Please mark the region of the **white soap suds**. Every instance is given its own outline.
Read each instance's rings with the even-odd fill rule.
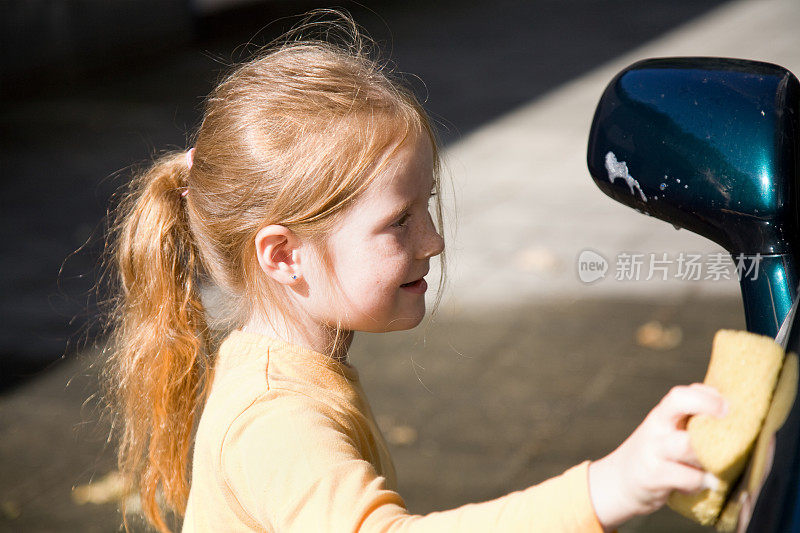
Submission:
[[[634,194],[634,188],[637,189],[643,201],[647,202],[647,199],[637,181],[629,173],[626,162],[622,161],[618,161],[614,153],[610,151],[606,154],[605,161],[605,166],[608,173],[608,179],[612,184],[617,177],[624,178],[632,194]]]

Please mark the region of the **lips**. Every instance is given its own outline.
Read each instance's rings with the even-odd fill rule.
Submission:
[[[405,291],[417,294],[424,294],[428,288],[427,283],[423,277],[419,279],[402,285],[401,286]]]

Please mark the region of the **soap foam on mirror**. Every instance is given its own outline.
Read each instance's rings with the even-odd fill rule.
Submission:
[[[635,180],[630,174],[626,162],[622,161],[618,161],[614,153],[610,151],[606,154],[605,161],[605,166],[608,173],[608,179],[612,184],[616,178],[623,178],[629,187],[632,194],[634,194],[634,187],[638,190],[640,196],[644,202],[647,202],[647,198],[644,194],[637,180]]]

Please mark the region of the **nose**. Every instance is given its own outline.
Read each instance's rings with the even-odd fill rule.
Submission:
[[[438,233],[432,219],[430,213],[428,213],[427,222],[424,229],[422,237],[419,241],[420,243],[418,255],[419,255],[419,259],[426,259],[440,254],[443,252],[445,245],[443,237]]]

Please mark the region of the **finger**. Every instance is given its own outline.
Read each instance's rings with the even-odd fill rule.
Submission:
[[[676,386],[665,396],[659,405],[662,419],[674,427],[689,415],[704,414],[722,417],[727,409],[726,402],[720,394],[709,387],[703,386]]]
[[[714,396],[718,398],[724,405],[727,411],[728,404],[725,398],[717,389],[712,386],[708,385],[704,383],[692,383],[689,387],[699,390],[705,391]]]
[[[709,489],[713,491],[718,491],[722,488],[723,481],[711,472],[705,472],[703,478],[701,490],[704,489]]]
[[[662,441],[662,453],[666,459],[678,462],[698,468],[702,467],[691,445],[689,433],[685,431],[675,431],[667,434]]]
[[[710,489],[715,490],[719,488],[721,481],[714,475],[697,468],[679,463],[673,463],[665,473],[664,478],[664,483],[676,490],[686,493],[695,493],[705,489]]]

